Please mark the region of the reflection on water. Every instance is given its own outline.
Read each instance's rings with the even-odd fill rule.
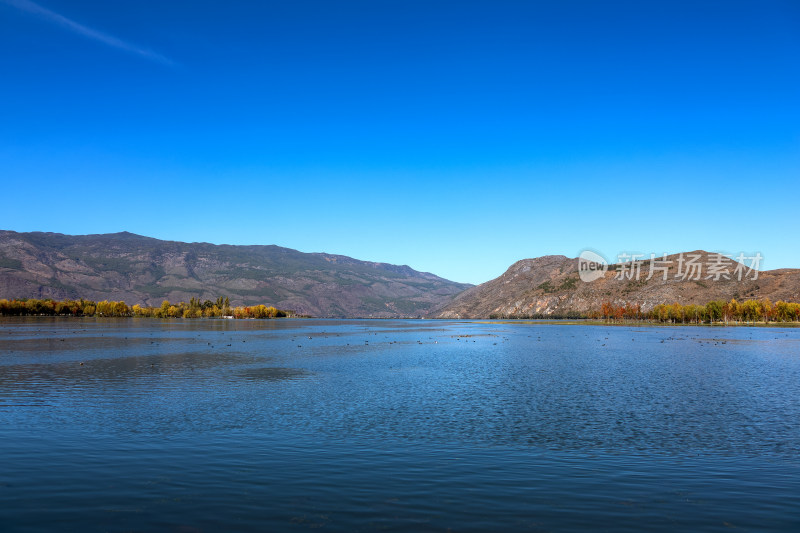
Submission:
[[[0,442],[5,460],[0,464],[0,512],[11,529],[137,530],[142,529],[211,530],[226,529],[453,530],[706,529],[797,530],[800,501],[800,330],[769,328],[644,328],[423,321],[193,321],[16,319],[0,321]]]
[[[302,378],[308,376],[309,372],[299,369],[275,367],[264,367],[260,368],[248,368],[239,372],[235,375],[234,382],[240,379],[256,381],[262,381],[260,380],[270,381],[289,380]]]

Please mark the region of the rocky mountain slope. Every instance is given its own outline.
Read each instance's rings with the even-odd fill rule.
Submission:
[[[409,267],[362,261],[343,256],[320,253],[305,253],[276,246],[240,246],[164,241],[128,233],[76,236],[53,233],[0,231],[0,298],[84,298],[96,300],[123,300],[130,304],[159,305],[162,300],[187,301],[192,297],[215,300],[218,296],[229,296],[233,305],[244,305],[262,303],[318,317],[411,317],[424,316],[470,286],[449,281],[429,273],[417,272]]]
[[[649,255],[647,260],[626,264],[621,275],[617,272],[621,265],[610,265],[605,273],[590,282],[583,281],[579,273],[579,259],[562,256],[548,256],[518,261],[498,278],[467,290],[456,297],[453,301],[434,311],[433,316],[440,318],[471,318],[545,316],[567,316],[571,314],[585,314],[599,309],[604,301],[618,305],[639,304],[645,312],[660,303],[703,304],[713,300],[748,299],[770,298],[773,302],[779,300],[800,302],[800,269],[784,269],[758,272],[748,270],[753,261],[738,262],[703,251],[697,251],[656,258],[657,262],[651,265]],[[657,266],[649,280],[651,266]]]

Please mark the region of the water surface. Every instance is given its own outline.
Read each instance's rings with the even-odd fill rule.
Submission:
[[[55,528],[88,531],[172,530],[177,531],[324,529],[334,531],[640,530],[798,531],[800,520],[800,330],[776,328],[626,327],[426,321],[190,320],[8,319],[0,323],[0,523],[9,531],[49,531]]]

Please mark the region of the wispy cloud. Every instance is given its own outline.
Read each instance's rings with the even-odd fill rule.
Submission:
[[[140,47],[100,31],[85,26],[29,0],[0,0],[1,2],[37,16],[85,37],[138,56],[167,65],[174,65],[173,61],[162,55],[145,48]]]

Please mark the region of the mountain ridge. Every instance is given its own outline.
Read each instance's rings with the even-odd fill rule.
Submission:
[[[377,318],[420,317],[471,285],[450,281],[430,273],[417,271],[408,266],[359,260],[347,256],[317,252],[307,253],[274,245],[235,245],[161,240],[124,231],[110,234],[68,235],[51,232],[18,232],[0,229],[0,298],[78,298],[123,300],[131,304],[159,305],[162,300],[187,301],[192,297],[212,300],[221,295],[230,296],[232,303],[244,305],[263,303],[317,317],[373,317]]]
[[[670,265],[662,264],[661,269],[648,280],[650,259],[625,264],[621,263],[609,265],[607,271],[595,281],[583,282],[579,270],[580,259],[558,255],[552,255],[520,260],[513,264],[499,277],[466,290],[432,312],[433,318],[468,319],[506,317],[512,318],[583,315],[600,310],[602,303],[607,302],[615,305],[634,304],[640,305],[643,311],[649,311],[659,304],[704,304],[708,301],[753,298],[800,302],[800,269],[781,269],[752,272],[749,278],[745,275],[740,282],[737,267],[747,272],[749,267],[719,254],[698,250],[665,256]],[[698,265],[715,265],[715,269],[726,271],[731,279],[708,277],[702,270],[699,278],[681,276],[687,273],[678,271],[692,256],[698,256]],[[635,263],[639,263],[639,276],[634,276]],[[619,269],[622,264],[625,270],[620,279]],[[655,261],[665,261],[662,256]]]

